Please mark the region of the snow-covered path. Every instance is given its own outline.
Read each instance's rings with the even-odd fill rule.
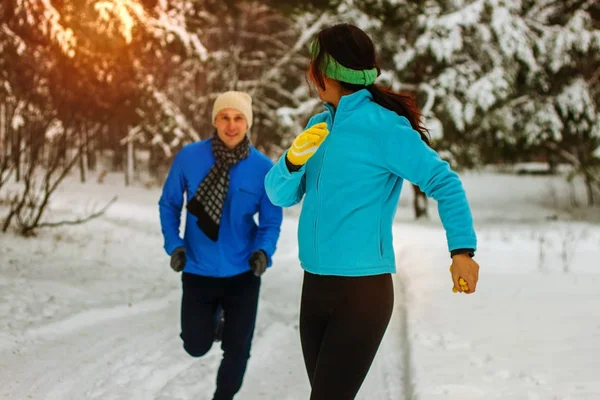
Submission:
[[[414,223],[402,207],[394,231],[398,273],[394,276],[396,309],[369,375],[359,393],[358,400],[517,399],[600,399],[600,267],[600,227],[593,224],[543,221],[546,209],[535,209],[529,199],[524,201],[534,222],[518,223],[524,210],[515,205],[515,214],[498,208],[497,195],[485,188],[475,194],[474,212],[495,221],[478,227],[480,246],[477,259],[482,266],[479,290],[474,296],[452,295],[444,233],[437,220]],[[217,345],[202,359],[192,359],[182,350],[179,337],[180,276],[170,271],[162,246],[156,212],[157,193],[129,187],[105,217],[85,225],[45,231],[35,241],[9,235],[0,237],[0,399],[71,400],[89,399],[128,400],[210,400],[221,353]],[[303,365],[298,330],[298,317],[302,272],[297,259],[297,210],[287,211],[274,267],[264,275],[255,341],[240,400],[307,400],[309,388]],[[79,185],[67,186],[54,205],[54,210],[81,208]],[[113,196],[105,187],[89,187],[99,201]],[[512,224],[496,222],[513,219]]]
[[[183,352],[178,336],[179,291],[173,291],[167,297],[143,301],[132,306],[90,310],[58,322],[27,331],[19,346],[1,353],[2,385],[0,389],[0,398],[15,399],[152,399],[156,400],[202,398],[209,399],[214,387],[214,376],[220,357],[220,349],[216,346],[202,359],[192,359]],[[253,353],[243,389],[239,396],[243,399],[296,399],[307,398],[308,388],[303,367],[297,327],[297,311],[291,301],[297,294],[268,299],[270,295],[281,290],[280,282],[271,284],[265,279],[259,322],[254,342]],[[361,399],[401,399],[403,337],[401,327],[402,311],[398,306],[376,362],[361,392]],[[298,280],[293,288],[279,292],[298,292]]]
[[[33,323],[19,335],[11,338],[0,353],[0,399],[137,399],[141,400],[196,399],[210,399],[214,388],[214,377],[222,354],[217,344],[204,358],[192,359],[183,351],[179,338],[179,311],[180,301],[179,276],[169,270],[164,260],[159,264],[167,273],[158,275],[169,280],[169,289],[154,290],[140,301],[103,308],[101,299],[94,306],[60,318],[47,318],[48,323]],[[249,368],[239,397],[243,399],[302,399],[308,397],[309,390],[301,354],[298,329],[298,308],[302,275],[295,252],[295,232],[297,221],[292,217],[285,221],[280,245],[282,250],[275,261],[277,268],[268,271],[263,280],[258,321]],[[403,359],[402,345],[406,342],[402,329],[403,309],[402,294],[396,290],[396,311],[371,372],[361,391],[359,399],[402,399]],[[135,232],[142,235],[144,223],[125,223],[128,236]],[[66,297],[61,303],[76,310],[77,297]],[[103,224],[114,227],[115,223],[110,217]]]
[[[410,226],[410,237],[420,239],[412,241],[411,250],[399,256],[399,272],[407,288],[406,299],[408,313],[407,324],[413,388],[405,399],[451,400],[468,399],[567,399],[590,400],[600,399],[600,330],[600,229],[591,225],[571,223],[533,227],[511,226],[480,229],[480,242],[484,243],[477,258],[482,267],[477,293],[470,296],[452,294],[447,255],[437,250],[444,232],[424,226]],[[565,272],[562,258],[566,231],[573,231],[580,238],[577,244],[567,245],[570,253],[569,271]],[[544,251],[538,246],[540,234],[545,237]],[[409,237],[407,227],[397,233]],[[544,255],[543,268],[539,264],[541,251]]]
[[[190,361],[177,356],[177,343],[172,339],[176,334],[177,319],[175,295],[169,298],[147,301],[130,308],[126,306],[113,309],[88,311],[52,325],[28,333],[29,344],[10,355],[2,357],[4,384],[0,392],[6,398],[17,398],[16,395],[27,395],[23,398],[46,399],[104,398],[109,399],[124,398],[146,399],[155,397],[171,379],[189,367]]]

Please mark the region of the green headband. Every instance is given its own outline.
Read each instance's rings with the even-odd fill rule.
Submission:
[[[324,61],[325,67],[321,66],[321,69],[327,77],[340,81],[352,84],[363,85],[367,86],[372,84],[376,81],[377,75],[377,69],[375,68],[362,70],[355,70],[344,66],[337,62],[330,54],[325,53]],[[317,40],[315,40],[310,43],[309,48],[312,58],[315,59],[319,52],[319,45]]]

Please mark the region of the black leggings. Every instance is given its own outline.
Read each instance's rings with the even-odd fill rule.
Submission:
[[[315,275],[305,271],[302,293],[300,317],[300,335],[305,364],[312,389],[310,400],[350,400],[355,398],[369,370],[387,327],[392,314],[394,298],[391,274],[357,277],[346,277]]]
[[[200,357],[207,353],[213,345],[215,333],[215,313],[219,304],[223,307],[225,319],[221,348],[224,352],[217,378],[217,388],[212,400],[231,400],[241,387],[250,355],[251,345],[254,333],[261,278],[256,277],[251,271],[228,278],[218,278],[201,276],[187,273],[182,274],[183,290],[181,313],[181,337],[184,343],[184,348],[191,356]]]

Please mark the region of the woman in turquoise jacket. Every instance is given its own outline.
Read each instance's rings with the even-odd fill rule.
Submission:
[[[395,273],[395,258],[392,235],[392,225],[404,179],[416,184],[429,196],[437,200],[440,216],[447,235],[448,249],[452,258],[452,276],[455,292],[474,293],[478,277],[478,264],[472,259],[477,245],[470,208],[460,179],[428,144],[427,131],[420,122],[420,115],[411,98],[387,90],[374,84],[379,73],[372,41],[362,30],[350,24],[340,24],[322,30],[311,44],[312,58],[308,74],[327,110],[310,119],[305,129],[265,177],[266,193],[274,204],[288,208],[303,200],[298,232],[300,262],[305,271],[300,312],[300,335],[305,363],[312,390],[310,399],[344,400],[354,398],[366,376],[387,327],[393,307],[393,291],[391,273]]]

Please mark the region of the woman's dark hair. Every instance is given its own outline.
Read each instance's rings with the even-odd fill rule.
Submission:
[[[309,67],[309,71],[319,86],[323,89],[325,88],[323,74],[320,68],[326,53],[335,59],[340,65],[356,70],[362,70],[376,68],[379,76],[380,70],[377,64],[374,44],[368,35],[355,25],[342,23],[320,30],[315,39],[318,43],[318,53],[313,59]],[[376,103],[407,118],[413,129],[419,132],[423,141],[430,145],[428,131],[421,121],[422,115],[411,95],[395,92],[376,84],[365,86],[343,82],[339,81],[342,87],[353,92],[366,88],[372,95]]]

